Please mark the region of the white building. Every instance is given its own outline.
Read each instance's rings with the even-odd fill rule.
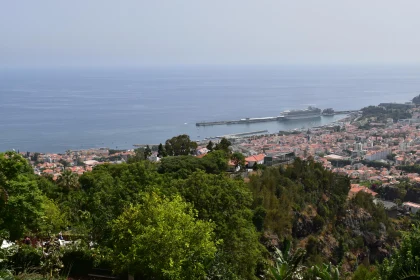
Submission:
[[[369,152],[365,157],[366,160],[374,161],[384,159],[386,159],[388,155],[392,153],[391,149],[384,149],[382,150]]]
[[[407,211],[409,211],[414,214],[416,214],[420,209],[420,204],[418,204],[411,202],[404,202],[403,204],[403,208]]]

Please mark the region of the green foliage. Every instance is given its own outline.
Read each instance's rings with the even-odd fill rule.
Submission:
[[[13,179],[15,180],[11,180],[4,186],[8,193],[8,200],[7,204],[0,208],[0,228],[5,229],[10,233],[10,239],[15,240],[21,238],[26,232],[31,231],[35,232],[38,230],[41,219],[44,215],[42,208],[42,204],[45,200],[45,196],[43,196],[37,185],[36,181],[28,175],[19,175]]]
[[[231,157],[232,162],[235,164],[235,167],[240,166],[242,169],[245,165],[245,158],[243,154],[239,152],[236,152],[232,154]]]
[[[39,222],[38,232],[43,236],[48,236],[55,233],[59,231],[66,226],[66,218],[64,214],[60,210],[57,204],[52,200],[44,196],[41,206],[43,215],[40,218],[40,224]]]
[[[129,157],[127,161],[129,163],[133,163],[145,160],[147,157],[147,151],[146,153],[145,148],[138,148],[134,150],[134,155]]]
[[[351,279],[354,280],[381,280],[379,272],[377,268],[373,266],[369,267],[367,267],[363,265],[359,265],[353,275]]]
[[[165,141],[165,148],[167,155],[171,156],[175,156],[186,155],[194,154],[195,150],[197,147],[197,143],[192,141],[191,141],[189,136],[185,134],[184,134],[172,138]]]
[[[62,256],[62,253],[60,249],[60,245],[58,240],[55,240],[51,239],[46,246],[40,263],[41,270],[44,276],[46,276],[49,278],[56,279],[59,275],[61,270],[64,266],[61,260]]]
[[[118,153],[125,152],[125,150],[111,149],[109,149],[109,155],[112,155]]]
[[[143,153],[144,157],[145,160],[151,156],[152,155],[152,151],[149,146],[148,144],[145,148]]]
[[[412,99],[412,102],[417,105],[420,104],[420,95],[417,96]]]
[[[266,211],[264,222],[264,229],[273,232],[283,237],[291,236],[295,219],[292,209],[300,209],[304,208],[309,204],[317,206],[320,210],[318,214],[314,219],[314,231],[321,230],[325,223],[329,220],[333,220],[341,213],[343,213],[343,206],[346,202],[350,184],[349,179],[326,170],[319,164],[312,161],[303,161],[296,159],[293,164],[285,168],[281,167],[277,168],[273,167],[266,169],[261,176],[251,176],[249,185],[254,197],[253,207],[256,208],[262,206]]]
[[[35,236],[55,235],[66,228],[65,238],[81,238],[87,242],[92,241],[103,251],[89,249],[86,245],[52,251],[51,258],[41,258],[42,252],[25,245],[16,253],[0,255],[3,264],[13,264],[15,274],[42,265],[47,275],[56,277],[59,269],[87,274],[97,260],[103,260],[104,251],[116,270],[134,273],[143,278],[170,279],[244,279],[267,278],[268,252],[260,241],[269,248],[278,240],[286,238],[297,244],[306,244],[307,256],[298,248],[294,261],[289,244],[275,270],[277,276],[328,279],[327,275],[335,277],[335,268],[322,264],[345,262],[357,253],[352,250],[366,250],[363,237],[354,235],[342,221],[348,219],[349,209],[353,214],[361,207],[373,217],[369,221],[359,222],[361,232],[379,236],[386,225],[385,246],[399,239],[398,231],[393,230],[383,208],[374,205],[370,196],[361,192],[352,200],[347,200],[350,183],[349,179],[326,170],[318,163],[297,159],[291,165],[262,169],[250,176],[248,184],[239,176],[233,180],[226,172],[229,158],[239,165],[243,164],[243,156],[238,153],[231,154],[229,141],[223,138],[215,149],[202,158],[189,155],[195,148],[192,141],[182,135],[168,140],[166,144],[155,147],[162,159],[158,165],[144,160],[146,148],[137,151],[137,155],[126,164],[102,164],[79,177],[66,170],[56,183],[51,177],[37,176],[24,158],[15,153],[0,154],[0,236],[14,240],[26,235]],[[404,182],[397,186],[399,197],[417,197],[419,187]],[[387,267],[381,270],[391,273],[397,266],[392,257]],[[414,274],[415,270],[403,271],[403,276]],[[360,268],[355,273],[369,275]],[[167,147],[171,156],[165,157]]]
[[[91,272],[94,267],[97,260],[96,254],[98,254],[97,250],[90,249],[86,243],[81,240],[77,240],[74,244],[67,245],[61,248],[62,257],[61,258],[64,267],[61,271],[67,271],[71,275],[76,275],[80,276],[82,275],[86,275]]]
[[[68,167],[70,164],[70,163],[63,159],[61,159],[60,158],[59,163],[63,165],[64,168]]]
[[[252,222],[253,214],[250,208],[252,201],[252,196],[247,187],[242,180],[233,180],[224,175],[211,175],[200,171],[193,174],[186,179],[180,180],[173,182],[171,187],[176,188],[180,194],[198,210],[198,218],[204,220],[212,220],[216,224],[215,233],[217,239],[223,239],[223,244],[219,245],[219,251],[223,259],[223,263],[213,263],[213,266],[222,266],[227,270],[226,266],[238,276],[247,279],[252,279],[256,272],[258,264],[262,261],[261,257],[264,250],[257,240],[259,236],[254,227]]]
[[[181,156],[167,157],[162,159],[159,166],[159,173],[166,174],[171,174],[176,177],[181,178],[185,178],[194,172],[198,170],[206,171],[206,173],[214,174],[218,174],[227,170],[228,166],[228,160],[227,156],[224,151],[214,151],[201,158],[190,156]]]
[[[3,185],[7,183],[7,181],[17,179],[18,176],[24,174],[28,175],[33,173],[33,171],[27,160],[20,155],[14,152],[7,152],[5,153],[0,153],[0,185]]]
[[[357,208],[355,207],[362,208],[371,214],[372,219],[363,224],[362,225],[362,229],[373,232],[377,233],[379,230],[379,226],[382,222],[385,226],[389,226],[389,221],[383,205],[381,204],[376,205],[373,201],[372,195],[364,192],[358,192],[356,196],[350,201],[350,207]]]
[[[217,150],[219,150],[224,151],[224,152],[229,154],[230,152],[230,151],[229,147],[231,146],[231,142],[227,139],[226,138],[222,138],[219,143],[217,143],[214,149]]]
[[[369,106],[361,109],[363,113],[362,117],[365,118],[376,117],[378,121],[385,122],[388,118],[392,118],[395,122],[396,121],[400,119],[407,119],[412,117],[413,116],[409,113],[407,108],[403,107],[399,108],[393,107],[388,107],[386,108],[378,106]]]
[[[320,231],[323,227],[325,223],[324,219],[320,216],[318,215],[313,218],[313,222],[314,230],[316,231]]]
[[[167,155],[166,151],[161,142],[158,147],[158,152],[157,156],[160,158],[166,157]]]
[[[206,147],[209,151],[213,151],[214,147],[214,143],[210,140]]]
[[[7,269],[0,269],[0,279],[5,280],[13,280],[15,279],[13,275],[12,271],[11,271]]]
[[[25,245],[18,247],[18,248],[13,255],[8,258],[7,265],[8,267],[13,269],[16,274],[24,272],[33,271],[40,267],[41,263],[41,259],[43,255],[42,248],[33,248],[32,246]]]
[[[143,205],[131,206],[124,211],[122,215],[112,222],[111,238],[114,244],[112,257],[116,271],[126,271],[145,278],[172,279],[198,279],[206,276],[206,264],[213,259],[216,252],[216,244],[213,231],[214,223],[195,219],[197,213],[179,196],[175,196],[172,200],[161,198],[155,194],[146,195]]]
[[[413,226],[412,230],[403,234],[403,238],[399,248],[392,255],[389,260],[387,258],[380,267],[380,272],[383,279],[387,280],[396,279],[418,279],[420,276],[420,228],[415,226]],[[416,278],[409,278],[411,277],[418,277]]]
[[[77,174],[71,172],[73,171],[69,170],[65,170],[59,177],[57,181],[57,184],[62,190],[67,192],[71,190],[77,189],[79,186],[79,178]]]
[[[90,173],[86,173],[81,176],[80,181],[83,192],[76,192],[71,195],[72,200],[65,203],[68,215],[72,215],[73,222],[83,222],[88,228],[91,234],[101,243],[107,243],[110,229],[109,223],[120,215],[128,204],[141,202],[143,193],[154,189],[154,184],[161,184],[159,175],[156,171],[154,165],[146,161],[141,161],[130,164],[108,165],[102,165],[97,167]]]
[[[291,251],[290,241],[286,240],[284,245],[284,249],[282,251],[275,247],[275,261],[274,265],[271,269],[271,272],[275,280],[285,280],[302,279],[304,272],[304,266],[302,265],[304,258],[306,254],[305,250],[300,248],[296,250],[293,254]]]
[[[319,266],[317,265],[313,266],[306,271],[305,273],[305,277],[303,278],[310,280],[339,280],[340,278],[340,274],[338,268],[334,266],[330,263],[331,264],[323,264]]]

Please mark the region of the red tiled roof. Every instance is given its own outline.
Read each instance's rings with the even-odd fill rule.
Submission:
[[[367,188],[368,187],[361,186],[357,184],[352,184],[349,192],[349,196],[353,196],[359,192],[362,191],[366,193],[368,193],[372,195],[372,196],[376,196],[378,193],[375,192]]]
[[[256,162],[264,160],[265,156],[264,154],[258,154],[260,155],[256,155],[250,156],[246,158],[245,157],[245,161],[250,162]]]

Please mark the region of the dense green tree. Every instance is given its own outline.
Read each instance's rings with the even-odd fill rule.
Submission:
[[[363,265],[359,265],[356,270],[353,274],[351,279],[354,280],[381,280],[380,275],[378,270],[376,266],[367,267]]]
[[[420,103],[420,95],[417,96],[412,99],[412,101],[414,104],[419,105]]]
[[[210,140],[206,147],[209,151],[213,151],[214,147],[214,145],[212,141]]]
[[[141,161],[145,159],[145,149],[143,148],[137,148],[135,149],[134,150],[134,155],[130,156],[128,159],[128,163],[133,163]]]
[[[45,216],[43,204],[47,198],[42,193],[38,187],[36,178],[27,160],[20,155],[14,152],[9,152],[5,153],[0,153],[0,184],[2,188],[7,195],[7,203],[2,203],[0,209],[0,230],[4,230],[8,232],[12,240],[19,239],[25,234],[32,232],[38,232],[40,226],[43,222],[41,218]]]
[[[219,246],[218,251],[221,256],[220,263],[212,264],[217,267],[225,267],[221,270],[228,270],[233,272],[237,277],[245,279],[253,279],[257,271],[257,266],[262,260],[263,247],[258,243],[258,235],[252,222],[253,214],[250,208],[252,201],[252,196],[244,182],[240,180],[232,180],[228,177],[224,175],[211,175],[200,171],[193,174],[186,179],[173,182],[170,187],[175,187],[184,198],[189,202],[193,204],[198,211],[198,218],[205,220],[211,220],[215,222],[216,226],[215,231],[217,239],[222,239],[224,243]]]
[[[349,262],[351,255],[364,250],[371,250],[362,237],[355,237],[346,221],[355,213],[365,213],[373,218],[356,222],[363,236],[380,236],[388,248],[398,237],[383,208],[374,204],[370,195],[361,192],[352,200],[347,199],[350,183],[349,179],[324,169],[318,162],[297,160],[287,166],[269,167],[257,171],[247,179],[233,179],[226,173],[228,160],[236,160],[240,166],[241,157],[235,153],[231,154],[228,141],[222,140],[223,144],[202,158],[187,155],[166,157],[157,165],[144,160],[144,149],[137,150],[137,155],[129,163],[100,165],[79,177],[66,171],[56,182],[51,177],[35,175],[27,160],[13,152],[0,154],[0,236],[5,237],[9,231],[11,239],[18,239],[25,235],[55,235],[58,231],[70,226],[66,233],[98,244],[104,251],[108,251],[115,268],[133,273],[145,278],[170,279],[244,279],[267,278],[268,251],[263,244],[271,251],[278,240],[286,238],[296,243],[306,244],[307,255],[298,263],[307,267],[299,273],[283,274],[295,266],[278,266],[279,275],[301,276],[305,279],[334,279],[336,271],[321,263]],[[382,279],[396,279],[416,274],[418,269],[414,264],[418,262],[416,242],[416,237],[410,235],[410,246],[404,245],[381,267]],[[416,197],[418,186],[402,182],[397,188],[402,190],[398,196]],[[169,145],[173,155],[174,147],[185,153],[183,137],[175,138]],[[355,274],[356,279],[375,279],[375,274],[369,275],[360,265]],[[397,224],[401,227],[407,227],[411,219],[407,217]],[[165,152],[164,145],[159,145],[161,153]],[[94,251],[88,250],[91,258]],[[350,263],[346,263],[342,268],[347,268]]]
[[[90,229],[92,235],[99,243],[108,243],[109,223],[120,215],[126,206],[131,203],[134,204],[141,202],[143,192],[154,190],[155,186],[161,184],[160,177],[152,163],[144,160],[129,164],[120,164],[116,165],[106,164],[95,167],[93,171],[85,173],[80,177],[80,182],[83,192],[77,192],[72,195],[72,203],[66,203],[66,212],[76,221],[85,221]],[[83,212],[77,212],[71,210],[74,205]]]
[[[152,155],[152,151],[149,146],[148,144],[145,148],[143,153],[144,157],[145,160],[151,156]]]
[[[57,185],[63,190],[67,192],[73,190],[78,189],[79,187],[79,176],[71,171],[72,170],[66,170],[58,177],[57,181]]]
[[[26,176],[20,176],[14,180],[9,181],[6,187],[9,197],[6,205],[0,209],[0,228],[6,229],[10,234],[10,239],[15,240],[21,238],[25,234],[32,232],[38,232],[41,217],[45,215],[42,210],[42,204],[44,200],[44,197],[37,186],[36,181]]]
[[[111,238],[114,244],[111,256],[114,265],[117,271],[126,271],[146,279],[204,279],[206,275],[206,265],[214,258],[216,251],[216,244],[213,231],[214,223],[195,219],[197,214],[180,196],[175,196],[172,200],[165,198],[161,198],[155,194],[150,194],[145,197],[142,205],[131,206],[124,211],[122,215],[112,222]]]
[[[280,236],[289,236],[292,234],[293,216],[292,210],[293,202],[296,201],[300,193],[298,188],[292,180],[282,177],[278,168],[269,168],[263,172],[261,176],[251,176],[249,186],[253,194],[254,199],[253,204],[253,208],[265,209],[263,225],[264,230],[272,231]]]
[[[399,107],[397,103],[394,107],[373,106],[369,106],[361,109],[363,113],[362,117],[365,118],[375,117],[378,121],[385,121],[389,118],[393,118],[394,122],[400,119],[404,119],[411,118],[412,116],[408,109],[404,105]]]
[[[380,269],[381,273],[382,279],[388,280],[395,279],[420,279],[420,228],[414,225],[412,230],[403,234],[403,238],[399,248],[392,255],[389,260],[386,259]]]
[[[235,166],[236,167],[240,166],[242,169],[245,165],[245,158],[243,154],[239,152],[235,152],[231,155],[231,159]]]
[[[206,157],[201,158],[190,156],[176,156],[163,158],[160,163],[159,168],[159,173],[166,174],[170,174],[178,178],[186,178],[192,173],[198,170],[203,170],[207,173],[218,174],[227,170],[228,166],[228,159],[226,154],[222,151],[215,151],[204,156]]]
[[[43,199],[41,209],[43,214],[39,217],[40,221],[37,231],[43,236],[48,236],[48,235],[57,233],[67,225],[66,217],[60,210],[58,205],[52,200],[44,196]]]
[[[216,172],[211,171],[212,168],[208,169],[207,167],[206,169],[207,173],[219,173],[227,171],[228,167],[228,160],[229,158],[228,153],[224,152],[226,151],[218,150],[207,154],[202,160],[205,166],[216,166]]]
[[[197,147],[197,143],[193,141],[191,141],[189,136],[185,134],[171,138],[171,139],[166,140],[165,144],[165,148],[167,155],[172,156],[187,155],[194,154]]]
[[[166,157],[167,155],[166,151],[161,142],[158,147],[158,152],[157,156],[160,158]]]
[[[40,154],[41,153],[35,152],[32,157],[31,160],[35,162],[38,162]]]
[[[60,158],[59,163],[63,165],[64,168],[68,167],[70,164],[70,163],[63,159],[61,159]]]
[[[230,153],[230,151],[229,147],[231,146],[231,142],[227,139],[226,138],[222,138],[219,143],[216,144],[215,149],[216,150],[221,150],[227,153]]]
[[[28,174],[32,174],[33,171],[27,160],[20,155],[14,152],[7,152],[5,153],[0,153],[0,183],[5,184],[6,181],[16,179],[19,175]]]

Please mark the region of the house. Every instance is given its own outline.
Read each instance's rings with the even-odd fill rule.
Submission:
[[[160,160],[159,156],[158,158],[158,154],[157,152],[153,152],[151,156],[148,157],[148,160],[152,162],[159,162]]]
[[[358,192],[363,191],[363,192],[371,194],[374,198],[378,193],[375,192],[364,186],[360,186],[359,184],[351,184],[351,188],[348,194],[348,199],[350,199],[354,198],[357,194]]]
[[[253,155],[246,158],[245,159],[246,162],[249,168],[253,167],[256,164],[263,164],[264,162],[265,154],[259,154],[257,155]]]
[[[238,164],[238,166],[231,160],[229,160],[228,165],[228,171],[231,172],[238,172],[241,168]]]
[[[98,164],[99,162],[95,160],[87,160],[83,162],[86,166],[94,166]]]
[[[375,198],[373,201],[376,205],[377,205],[381,204],[384,208],[388,216],[389,217],[393,218],[397,218],[398,216],[398,208],[397,204],[390,201],[387,201]]]
[[[204,155],[208,153],[209,151],[209,149],[200,147],[196,150],[196,155]]]
[[[411,202],[404,202],[403,204],[403,208],[407,211],[409,211],[414,214],[416,214],[420,209],[420,204],[418,204]]]

